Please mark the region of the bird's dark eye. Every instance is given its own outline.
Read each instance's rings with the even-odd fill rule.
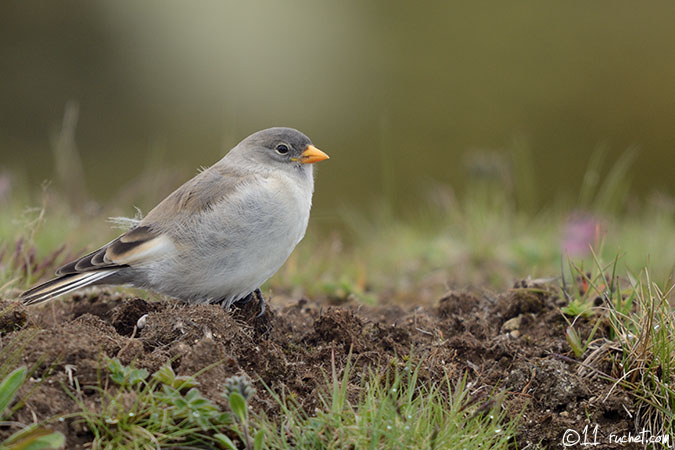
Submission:
[[[281,143],[283,144],[278,144],[275,149],[277,153],[281,154],[283,155],[288,153],[289,151],[289,147],[285,144]]]

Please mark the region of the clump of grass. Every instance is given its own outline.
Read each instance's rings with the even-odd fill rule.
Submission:
[[[332,375],[328,392],[320,396],[320,406],[310,414],[298,407],[291,396],[282,396],[270,391],[281,407],[281,422],[274,421],[264,415],[257,415],[256,420],[264,432],[266,447],[275,449],[306,448],[336,449],[341,448],[390,448],[395,449],[418,448],[436,449],[449,448],[508,448],[515,433],[516,418],[507,418],[497,405],[481,413],[472,410],[468,386],[464,377],[457,381],[447,377],[430,385],[419,383],[419,368],[408,362],[402,369],[383,375],[373,372],[365,374],[358,398],[351,402],[348,387],[352,369],[348,363],[341,378],[333,362]]]
[[[88,409],[82,400],[79,385],[71,395],[82,410],[75,414],[76,419],[83,422],[93,435],[92,447],[97,448],[155,448],[171,446],[192,446],[211,447],[221,444],[224,438],[217,435],[232,428],[233,422],[230,412],[222,410],[199,392],[195,376],[177,376],[168,363],[151,376],[146,370],[124,366],[116,359],[108,359],[106,367],[114,384],[95,386],[101,397],[101,408],[96,410]]]
[[[614,337],[615,347],[606,347],[607,355],[612,367],[612,375],[620,386],[635,397],[637,404],[636,422],[638,426],[646,428],[654,435],[675,434],[675,356],[675,316],[669,301],[673,288],[672,284],[659,284],[651,280],[649,272],[646,268],[639,277],[632,279],[629,292],[624,293],[618,288],[608,302],[609,318]],[[631,311],[626,311],[624,302],[628,299],[633,307]]]
[[[567,340],[576,357],[584,359],[580,366],[580,373],[601,377],[614,382],[613,389],[622,389],[635,399],[635,419],[637,428],[647,430],[654,436],[673,435],[675,431],[675,322],[675,312],[670,303],[673,290],[672,283],[657,283],[652,280],[648,268],[636,276],[629,273],[627,277],[619,277],[617,273],[618,257],[605,266],[596,256],[594,268],[591,273],[585,272],[577,267],[581,288],[577,289],[575,295],[568,297],[570,304],[562,310],[568,315],[581,304],[586,319],[596,321],[587,339],[582,339],[572,321],[567,330]],[[601,323],[608,330],[603,337],[595,337]],[[581,312],[574,320],[582,316]]]

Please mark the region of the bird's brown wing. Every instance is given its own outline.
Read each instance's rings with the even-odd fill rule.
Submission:
[[[122,266],[142,262],[155,257],[174,246],[173,231],[177,225],[209,209],[235,191],[243,183],[250,181],[251,177],[228,167],[212,167],[203,171],[180,187],[149,212],[139,225],[97,250],[76,260],[58,269],[57,276]]]
[[[150,254],[155,254],[166,242],[167,237],[157,233],[148,226],[139,226],[130,230],[99,249],[57,269],[56,275],[65,275],[123,266],[142,260]]]

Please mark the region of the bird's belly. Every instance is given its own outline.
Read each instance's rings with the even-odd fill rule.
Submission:
[[[251,292],[259,287],[279,270],[293,250],[301,236],[276,236],[271,233],[242,241],[239,245],[234,247],[228,244],[224,245],[225,250],[221,252],[215,252],[204,258],[201,264],[195,265],[198,278],[203,280],[202,286],[208,297],[217,298],[231,297],[235,300]]]
[[[200,230],[196,234],[200,238],[183,246],[176,256],[165,262],[171,269],[162,271],[165,276],[154,281],[154,288],[169,295],[193,302],[210,302],[222,300],[229,303],[243,297],[257,288],[270,278],[283,264],[304,235],[309,217],[309,206],[293,199],[285,202],[271,195],[267,198],[259,195],[253,202],[244,200],[235,206],[236,216],[230,211],[218,218],[219,211],[215,211],[209,216],[202,217],[194,226]]]

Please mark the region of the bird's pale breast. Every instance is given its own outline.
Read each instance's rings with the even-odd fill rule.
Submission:
[[[208,302],[222,299],[229,303],[242,297],[259,287],[281,267],[305,233],[310,213],[313,180],[300,181],[283,174],[263,177],[240,188],[208,210],[196,215],[186,227],[192,230],[192,238],[177,245],[177,254],[163,262],[163,270],[152,271],[157,275],[152,282],[155,289],[170,295],[196,302]],[[181,241],[179,229],[177,241]]]

